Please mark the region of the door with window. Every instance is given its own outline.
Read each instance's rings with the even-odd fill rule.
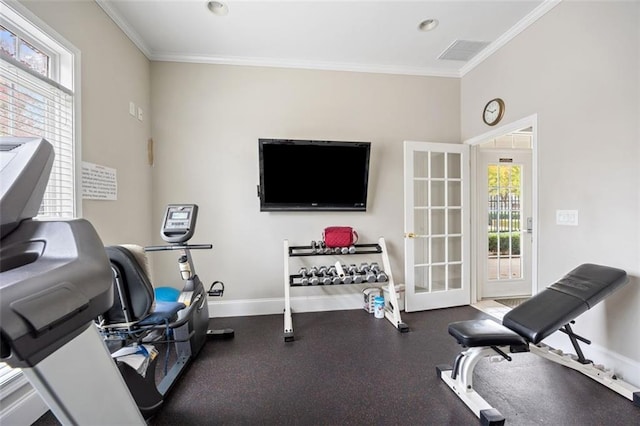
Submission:
[[[468,146],[461,144],[446,144],[406,141],[404,147],[405,229],[405,252],[406,312],[470,304],[469,251],[469,192],[468,177],[469,173]]]
[[[479,299],[525,296],[530,296],[532,292],[532,192],[531,188],[532,178],[532,155],[530,150],[510,150],[478,149],[478,219],[479,223],[477,240]]]

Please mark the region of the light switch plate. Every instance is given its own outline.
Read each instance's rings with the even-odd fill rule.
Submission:
[[[578,226],[578,210],[556,210],[556,225],[574,226]]]

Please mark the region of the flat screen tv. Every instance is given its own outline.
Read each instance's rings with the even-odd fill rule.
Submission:
[[[259,139],[260,190],[260,211],[366,211],[370,149],[370,142],[361,142],[273,139]]]

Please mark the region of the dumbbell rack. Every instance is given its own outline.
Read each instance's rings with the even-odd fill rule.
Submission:
[[[385,305],[385,317],[395,327],[401,332],[408,332],[409,328],[401,319],[397,295],[384,238],[380,237],[377,244],[355,244],[355,253],[340,254],[330,253],[319,253],[314,251],[312,246],[290,246],[288,240],[284,240],[284,290],[285,298],[284,321],[284,339],[286,343],[294,340],[294,335],[291,306],[290,291],[290,287],[313,287],[322,286],[325,284],[309,285],[301,285],[298,280],[303,276],[297,274],[290,274],[289,261],[290,257],[315,256],[328,256],[343,257],[363,255],[380,255],[383,265],[383,269],[388,278],[385,284],[388,284],[389,292],[389,299]],[[353,285],[351,284],[337,284],[338,286],[343,285]],[[369,284],[365,282],[359,284]]]

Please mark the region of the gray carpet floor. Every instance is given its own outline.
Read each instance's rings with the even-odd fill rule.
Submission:
[[[174,388],[159,413],[148,422],[151,426],[174,425],[476,425],[480,423],[473,414],[437,376],[435,365],[452,363],[460,348],[447,331],[448,322],[485,317],[483,313],[469,306],[401,315],[411,331],[401,334],[386,320],[376,318],[362,310],[293,314],[296,341],[285,343],[283,339],[283,315],[275,315],[213,319],[211,328],[235,328],[235,339],[209,341]],[[579,373],[528,353],[514,354],[512,362],[491,363],[486,358],[477,365],[474,380],[475,389],[506,418],[506,425],[640,425],[640,407]],[[35,423],[40,426],[58,424],[54,416],[48,413]]]

